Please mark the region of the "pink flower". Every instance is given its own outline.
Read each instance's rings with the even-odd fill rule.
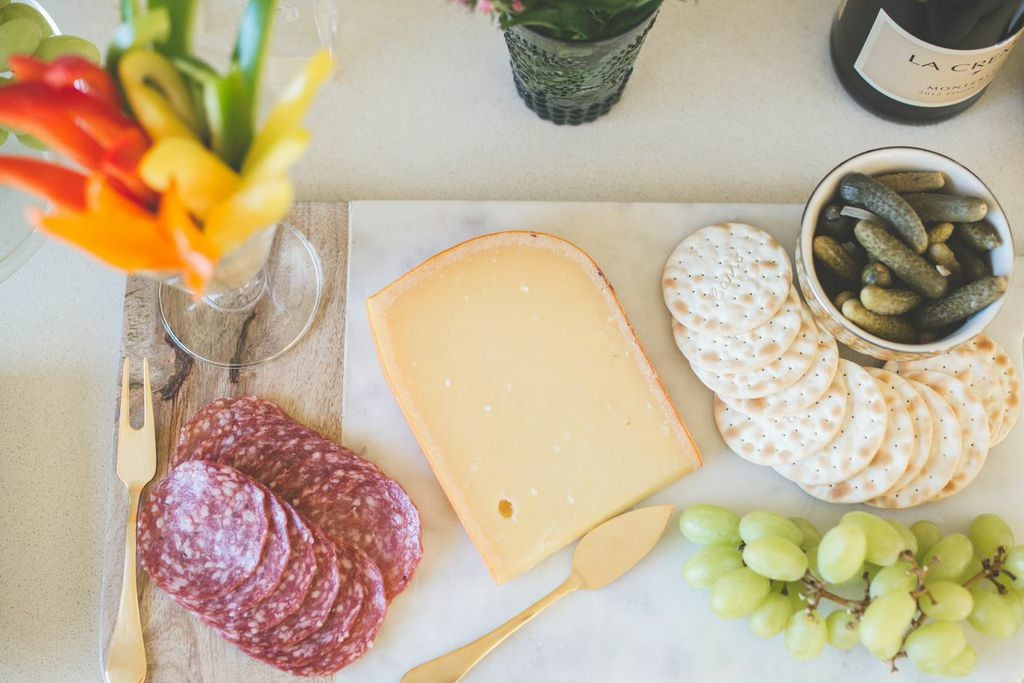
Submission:
[[[514,0],[512,4],[512,11],[517,13],[523,11],[524,7],[522,0]]]
[[[482,12],[486,14],[490,14],[494,11],[494,7],[491,0],[478,0],[476,5],[478,9]]]

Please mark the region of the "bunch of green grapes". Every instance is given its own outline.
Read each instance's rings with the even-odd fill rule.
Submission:
[[[0,0],[0,88],[11,80],[1,74],[9,71],[9,57],[16,55],[29,55],[47,63],[63,55],[75,55],[83,57],[98,64],[100,60],[99,50],[90,42],[72,35],[54,35],[52,27],[45,17],[31,5]],[[40,142],[31,136],[17,135],[18,140],[23,144],[34,149],[44,149]],[[0,126],[0,146],[7,140],[10,131]]]
[[[871,655],[892,665],[905,656],[924,673],[950,677],[965,676],[975,667],[977,654],[967,641],[962,621],[985,636],[1008,639],[1024,624],[1024,545],[1016,546],[1010,527],[996,515],[981,515],[973,520],[968,533],[943,536],[937,524],[923,520],[910,527],[861,511],[850,512],[823,535],[808,521],[759,510],[740,517],[730,510],[710,505],[691,505],[683,511],[678,524],[685,538],[704,547],[683,565],[684,578],[695,587],[710,589],[710,608],[722,618],[748,618],[752,631],[763,639],[783,634],[785,649],[800,662],[816,658],[827,645],[845,651],[861,643]]]

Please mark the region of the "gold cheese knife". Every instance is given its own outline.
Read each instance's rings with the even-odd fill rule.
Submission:
[[[581,589],[591,590],[604,587],[618,578],[634,566],[652,550],[663,534],[674,509],[671,504],[643,508],[622,514],[594,528],[579,541],[573,555],[572,570],[568,579],[551,593],[487,635],[454,651],[412,669],[401,679],[401,683],[454,683],[462,679],[471,668],[508,637],[561,598]]]

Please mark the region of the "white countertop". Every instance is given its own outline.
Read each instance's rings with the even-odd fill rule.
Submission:
[[[521,105],[512,86],[504,44],[497,29],[444,0],[394,0],[386,4],[342,0],[341,73],[319,100],[310,122],[316,145],[296,174],[301,199],[486,199],[761,202],[802,203],[818,179],[836,163],[858,151],[891,144],[918,145],[951,155],[976,171],[1001,199],[1012,223],[1024,226],[1024,51],[1016,52],[981,102],[950,122],[920,128],[887,123],[860,109],[840,87],[828,59],[827,33],[835,2],[734,0],[668,1],[644,49],[623,100],[604,120],[579,128],[557,127],[538,119]],[[25,267],[0,286],[0,416],[0,681],[90,681],[99,678],[97,615],[105,484],[111,448],[124,279],[61,247],[46,244]],[[50,2],[47,7],[65,30],[105,43],[115,20],[115,3]]]

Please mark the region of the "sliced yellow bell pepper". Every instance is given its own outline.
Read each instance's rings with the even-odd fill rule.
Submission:
[[[272,109],[265,123],[256,136],[246,156],[242,169],[243,175],[260,163],[261,159],[278,140],[298,130],[305,115],[308,110],[317,91],[329,77],[332,67],[332,61],[327,51],[320,51],[309,60],[303,68],[289,84],[280,98]]]
[[[208,215],[204,224],[204,233],[220,253],[227,254],[242,244],[257,231],[269,227],[284,218],[291,206],[294,194],[291,183],[285,178],[273,178],[244,184],[238,191],[213,208]]]
[[[164,192],[174,184],[185,206],[199,218],[205,219],[214,206],[238,190],[242,183],[242,178],[217,156],[194,138],[168,137],[155,143],[140,161],[139,172],[146,185],[157,192]]]
[[[199,122],[187,87],[181,75],[167,58],[149,49],[136,48],[127,52],[117,64],[120,81],[135,118],[154,141],[170,137],[181,137],[196,138]]]
[[[299,160],[309,147],[311,136],[307,130],[297,130],[280,137],[272,143],[252,166],[245,171],[245,182],[284,177],[290,168]]]

